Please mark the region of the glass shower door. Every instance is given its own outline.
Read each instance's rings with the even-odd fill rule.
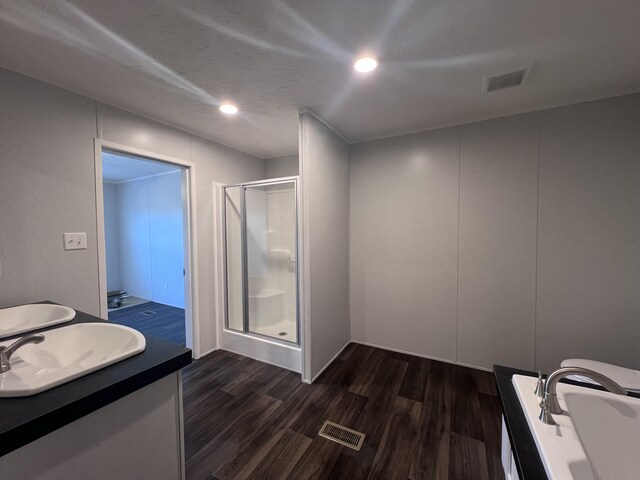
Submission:
[[[225,233],[227,272],[227,328],[298,344],[297,302],[297,266],[296,257],[297,249],[296,180],[280,180],[272,182],[253,183],[225,188]]]

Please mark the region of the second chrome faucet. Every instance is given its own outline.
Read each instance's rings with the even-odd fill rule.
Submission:
[[[33,334],[31,335],[27,335],[19,339],[9,346],[7,347],[0,347],[0,373],[4,373],[8,372],[11,368],[10,361],[11,356],[16,350],[25,345],[31,343],[40,343],[45,340],[45,336],[40,334]]]
[[[565,367],[557,370],[548,376],[544,384],[544,395],[541,404],[541,410],[539,418],[542,422],[548,425],[555,425],[556,423],[552,414],[561,414],[562,410],[559,404],[557,396],[557,384],[561,379],[571,375],[578,375],[590,378],[612,393],[620,395],[626,395],[627,391],[617,383],[606,376],[595,371],[579,367]],[[540,374],[538,384],[536,388],[536,393],[538,393],[542,376]]]

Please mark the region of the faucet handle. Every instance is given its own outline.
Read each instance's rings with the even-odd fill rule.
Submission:
[[[546,425],[557,425],[551,413],[550,402],[550,397],[545,396],[541,402],[540,406],[541,410],[538,418]]]
[[[545,383],[541,371],[538,371],[538,378],[535,390],[534,392],[537,397],[541,398],[545,397],[544,396]]]

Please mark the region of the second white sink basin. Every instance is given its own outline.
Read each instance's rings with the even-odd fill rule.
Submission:
[[[0,338],[3,338],[71,321],[76,315],[76,311],[66,306],[51,304],[29,304],[13,307],[0,309]]]
[[[44,341],[38,344],[27,344],[18,349],[10,359],[11,370],[0,375],[0,397],[13,397],[33,395],[70,381],[123,360],[143,351],[146,345],[145,337],[139,332],[128,327],[107,323],[82,323],[59,328],[42,333],[45,337]],[[0,343],[0,346],[9,346],[14,340]]]
[[[538,419],[540,399],[534,395],[537,378],[528,376],[514,375],[512,380],[549,479],[600,480],[614,479],[619,480],[638,480],[640,470],[640,457],[637,452],[640,441],[640,399],[562,383],[557,384],[557,396],[564,413],[552,415],[557,425],[546,425]]]

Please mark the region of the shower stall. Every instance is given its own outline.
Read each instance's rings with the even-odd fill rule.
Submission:
[[[300,369],[298,306],[298,199],[297,176],[278,179],[222,186],[225,290],[226,301],[223,346],[260,359],[296,370]],[[295,356],[283,362],[277,360],[283,356]],[[268,358],[263,358],[266,350]]]

